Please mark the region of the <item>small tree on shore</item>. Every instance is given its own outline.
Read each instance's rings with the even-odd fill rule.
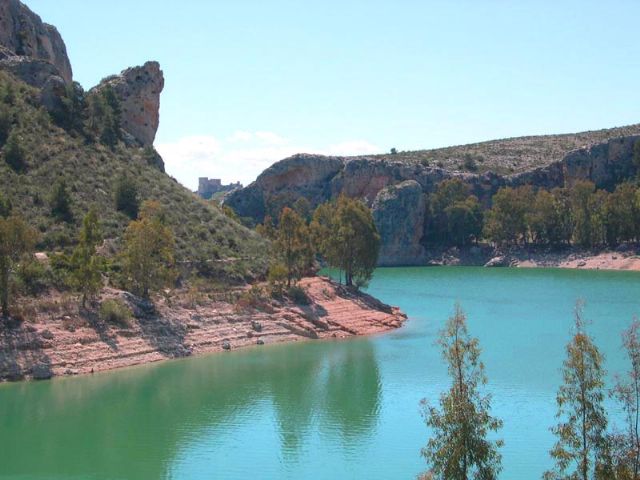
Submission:
[[[471,478],[479,480],[491,480],[496,479],[501,470],[501,456],[498,450],[504,443],[500,440],[490,441],[487,437],[489,432],[497,432],[502,426],[502,421],[490,415],[491,396],[482,394],[481,389],[487,382],[483,364],[480,360],[480,349],[478,339],[470,336],[467,329],[466,317],[460,306],[456,305],[455,313],[447,322],[445,329],[441,332],[439,341],[452,383],[448,391],[440,395],[439,408],[429,405],[425,398],[422,402],[426,423],[433,431],[432,436],[421,452],[430,466],[430,470],[422,477],[440,480],[467,480]]]
[[[567,347],[567,355],[563,367],[563,383],[558,391],[556,399],[558,407],[557,417],[560,421],[557,426],[551,429],[558,441],[549,453],[555,462],[555,469],[544,473],[544,480],[571,479],[588,480],[596,475],[597,471],[601,469],[608,454],[608,450],[605,435],[607,424],[607,417],[603,406],[604,396],[604,378],[603,357],[590,336],[586,333],[582,303],[578,301],[575,311],[575,334]]]
[[[164,224],[161,206],[156,201],[147,201],[142,206],[139,220],[132,221],[127,228],[124,235],[124,249],[123,254],[125,274],[133,292],[145,298],[149,297],[150,291],[161,288],[169,283],[173,278],[173,268],[175,247],[173,233],[169,227]]]
[[[75,288],[82,292],[82,306],[85,307],[87,299],[99,292],[102,286],[102,274],[101,276],[102,265],[100,257],[96,254],[96,248],[102,240],[102,236],[96,210],[93,207],[84,218],[78,245],[74,251],[71,260],[73,271],[72,277]]]
[[[311,226],[312,236],[317,249],[330,266],[337,268],[345,272],[345,282],[347,286],[355,286],[359,287],[366,284],[370,279],[377,264],[380,246],[380,236],[376,228],[370,209],[360,201],[342,195],[334,202],[321,205],[316,209]]]
[[[19,262],[24,258],[33,252],[33,248],[35,243],[36,232],[30,227],[18,216],[12,216],[8,218],[0,218],[0,303],[2,315],[5,318],[9,316],[9,305],[11,285],[11,278]]]
[[[286,269],[287,283],[287,287],[291,286],[292,280],[299,280],[311,263],[313,255],[311,247],[308,227],[300,215],[286,206],[282,211],[277,229],[275,233],[275,245],[276,256]]]

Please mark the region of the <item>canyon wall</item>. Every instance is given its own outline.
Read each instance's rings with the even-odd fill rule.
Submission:
[[[572,185],[576,180],[591,180],[600,188],[611,188],[617,184],[636,175],[637,169],[633,162],[633,149],[640,136],[635,135],[612,139],[568,152],[561,159],[531,170],[511,175],[500,175],[489,171],[481,174],[448,170],[418,163],[395,161],[392,156],[381,157],[329,157],[318,155],[300,154],[278,162],[261,174],[254,183],[229,195],[225,202],[235,210],[239,216],[252,218],[256,222],[261,222],[270,209],[270,204],[280,197],[292,201],[300,197],[306,197],[313,207],[341,194],[361,199],[372,208],[374,218],[382,239],[380,265],[418,265],[424,263],[424,248],[422,242],[425,212],[424,196],[433,192],[442,180],[456,177],[463,180],[486,207],[490,206],[491,198],[500,187],[529,184],[548,189]]]

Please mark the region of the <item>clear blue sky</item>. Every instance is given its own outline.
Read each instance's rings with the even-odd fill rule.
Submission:
[[[504,137],[597,129],[640,122],[640,1],[426,1],[355,1],[181,0],[111,0],[103,2],[80,0],[25,0],[47,22],[56,25],[65,39],[76,79],[87,89],[103,77],[152,58],[161,62],[167,84],[161,99],[161,123],[156,142],[171,174],[193,188],[198,175],[248,182],[269,164],[293,152],[353,153],[430,148]]]

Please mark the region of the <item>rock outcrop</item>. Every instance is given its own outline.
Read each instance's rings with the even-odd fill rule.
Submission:
[[[73,80],[72,69],[67,53],[65,44],[56,28],[52,26],[42,22],[41,18],[18,0],[0,0],[0,44],[3,48],[0,52],[0,58],[6,59],[12,56],[27,57],[31,59],[44,61],[56,67],[58,75],[69,85]]]
[[[143,146],[152,146],[159,124],[160,95],[164,87],[164,78],[163,73],[158,62],[150,61],[141,66],[126,69],[121,74],[109,77],[103,80],[94,90],[98,91],[109,85],[114,91],[121,103],[121,128],[133,136],[133,138]]]
[[[378,262],[380,266],[397,265],[417,265],[424,264],[425,258],[425,250],[421,242],[424,226],[426,203],[420,184],[414,180],[409,180],[399,184],[390,186],[380,190],[375,199],[372,206],[374,220],[381,237],[381,249]]]
[[[394,160],[393,156],[355,157],[327,157],[319,155],[296,155],[275,164],[260,175],[257,180],[246,188],[233,192],[224,201],[242,217],[249,217],[260,223],[275,198],[291,203],[300,197],[305,197],[313,207],[341,194],[359,198],[374,209],[375,222],[382,235],[381,265],[396,265],[419,264],[424,261],[424,249],[420,248],[424,225],[424,204],[418,201],[419,194],[431,194],[444,179],[456,177],[463,180],[486,207],[490,206],[491,198],[500,187],[529,184],[547,189],[571,185],[578,180],[591,180],[600,188],[608,188],[637,174],[637,168],[633,162],[634,145],[640,140],[640,134],[617,138],[568,152],[562,158],[532,170],[510,175],[500,175],[490,171],[480,174],[448,170],[424,164]]]

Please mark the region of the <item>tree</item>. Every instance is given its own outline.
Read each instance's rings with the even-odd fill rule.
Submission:
[[[31,253],[32,253],[36,236],[36,232],[31,228],[18,216],[12,216],[8,218],[0,218],[0,303],[2,316],[6,318],[9,316],[9,297],[11,288],[11,277],[15,272],[19,262]]]
[[[623,344],[632,366],[625,379],[617,377],[615,386],[611,395],[618,400],[621,405],[626,417],[626,431],[621,437],[620,457],[616,463],[626,467],[629,478],[638,479],[640,475],[640,341],[639,337],[640,323],[636,318],[623,334]]]
[[[19,173],[24,172],[27,168],[26,152],[22,144],[22,139],[14,130],[9,135],[3,150],[3,156],[5,161],[15,172]]]
[[[607,196],[604,207],[605,211],[604,218],[606,233],[606,240],[609,245],[615,245],[621,242],[635,240],[638,236],[638,228],[640,225],[640,209],[636,201],[637,189],[630,183],[626,182],[617,186],[614,192]]]
[[[114,197],[116,209],[124,213],[132,219],[137,219],[140,203],[137,184],[128,176],[122,173],[115,182]]]
[[[151,290],[159,289],[168,284],[173,278],[172,270],[175,250],[173,233],[169,227],[164,224],[162,210],[159,204],[153,201],[146,201],[142,206],[139,220],[131,222],[124,233],[124,249],[123,253],[124,269],[127,278],[133,292],[148,299]]]
[[[592,247],[602,242],[604,235],[604,222],[603,207],[606,193],[602,192],[596,192],[594,182],[586,181],[578,181],[573,186],[571,190],[571,207],[574,224],[574,232],[573,236],[576,243],[584,247]]]
[[[335,201],[318,207],[314,213],[312,224],[312,236],[318,250],[329,265],[345,272],[345,282],[347,286],[363,286],[369,281],[376,266],[380,247],[380,236],[377,231],[370,209],[360,201],[342,195]]]
[[[480,204],[475,196],[470,195],[463,201],[456,201],[445,209],[445,214],[447,221],[448,240],[455,245],[462,246],[468,245],[472,239],[477,240],[482,232],[483,222],[483,213]]]
[[[555,469],[544,474],[545,480],[556,479],[572,479],[589,480],[602,465],[607,452],[605,434],[607,423],[606,413],[603,406],[604,396],[604,383],[605,371],[603,367],[603,357],[590,336],[586,334],[582,303],[578,301],[575,311],[575,334],[567,347],[567,356],[563,365],[563,382],[558,391],[556,399],[558,408],[557,417],[561,422],[550,430],[557,436],[557,441],[550,453],[555,462]]]
[[[455,212],[450,211],[448,213],[446,209],[452,207],[455,203],[463,202],[469,197],[470,193],[469,186],[460,179],[454,178],[442,181],[437,187],[435,192],[429,196],[429,226],[427,229],[431,240],[439,244],[447,244],[450,240],[449,233],[452,228],[450,224],[450,215]]]
[[[54,185],[49,201],[51,212],[52,215],[59,220],[69,222],[73,220],[73,216],[71,210],[71,197],[66,186],[66,182],[62,179],[59,179]]]
[[[267,214],[264,219],[262,224],[257,225],[256,228],[257,233],[267,239],[271,240],[275,240],[277,231],[274,227],[272,217]]]
[[[290,287],[292,280],[298,280],[310,266],[313,256],[308,228],[303,219],[292,209],[285,207],[282,211],[276,232],[274,249],[276,256],[282,263],[286,269],[287,273],[287,287]]]
[[[527,217],[534,200],[534,194],[531,186],[522,186],[517,188],[505,187],[500,189],[492,198],[493,203],[492,207],[485,216],[486,220],[484,228],[484,233],[487,238],[498,244],[506,244],[517,243],[522,240],[526,245],[528,232]]]
[[[72,275],[74,287],[82,292],[82,306],[85,307],[87,299],[93,296],[99,292],[102,286],[102,275],[101,277],[102,263],[100,258],[96,252],[96,247],[103,241],[97,214],[95,209],[92,207],[83,220],[82,230],[81,228],[79,242],[73,253],[71,260],[73,271]]]
[[[490,415],[491,396],[480,391],[488,383],[484,371],[484,366],[480,359],[480,348],[478,339],[470,336],[467,329],[466,317],[460,306],[456,304],[455,313],[449,319],[439,339],[443,357],[447,365],[452,384],[448,391],[441,394],[439,401],[439,409],[428,404],[425,398],[422,402],[426,423],[433,431],[432,436],[421,453],[430,466],[430,477],[439,480],[467,480],[471,478],[482,480],[491,480],[496,479],[501,470],[501,456],[498,450],[504,443],[500,440],[491,441],[487,439],[488,432],[497,432],[502,426],[502,421]]]

